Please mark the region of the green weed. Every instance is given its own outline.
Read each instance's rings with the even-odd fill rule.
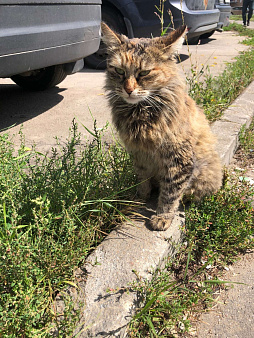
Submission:
[[[168,31],[171,26],[174,27],[173,16],[172,18],[172,13],[165,13],[170,15],[171,20],[167,27],[164,26],[164,14],[165,16],[164,4],[166,0],[160,0],[159,6],[155,5],[156,12],[155,10],[155,16],[156,14],[160,21],[161,31],[161,36],[164,36]]]
[[[235,22],[234,23],[230,23],[227,27],[223,27],[223,30],[226,31],[235,31],[239,33],[240,35],[253,37],[254,35],[254,31],[251,29]]]
[[[195,100],[198,105],[202,107],[207,117],[210,121],[214,121],[221,117],[224,111],[243,90],[245,88],[254,80],[254,50],[253,48],[242,53],[236,58],[234,62],[228,63],[224,71],[218,76],[212,76],[209,67],[202,66],[200,70],[197,70],[195,66],[191,68],[191,74],[186,76],[190,96]],[[234,23],[223,29],[228,30],[234,30],[249,38],[243,42],[251,46],[253,45],[254,31],[250,29],[247,29],[238,24]]]
[[[234,22],[235,23],[230,23],[228,27],[224,27],[223,30],[226,31],[233,31],[238,32],[240,36],[246,36],[249,38],[243,41],[242,42],[242,43],[250,46],[254,46],[254,30],[243,26]]]
[[[66,309],[63,324],[57,322],[58,314],[53,311],[52,303],[57,293],[70,284],[76,283],[73,274],[74,269],[82,263],[90,251],[99,244],[121,218],[121,212],[131,205],[126,200],[133,200],[134,189],[132,189],[135,179],[129,157],[119,144],[104,145],[101,139],[101,133],[95,128],[93,142],[85,143],[77,129],[77,124],[73,123],[69,138],[66,144],[53,149],[51,153],[45,156],[32,149],[26,148],[23,141],[17,154],[7,134],[0,135],[0,281],[0,336],[4,338],[19,337],[50,337],[49,333],[54,323],[58,326],[60,336],[69,336],[78,320],[78,311],[74,315],[72,301],[63,293]]]
[[[227,65],[226,69],[220,75],[213,77],[210,72],[203,68],[198,72],[193,69],[191,75],[187,77],[187,82],[189,86],[189,95],[203,108],[207,118],[211,121],[218,119],[222,115],[224,111],[241,92],[245,88],[251,83],[254,78],[254,48],[240,54],[235,61]],[[200,80],[200,76],[204,74],[204,80]]]
[[[241,150],[245,159],[253,159],[254,155],[254,121],[252,121],[248,129],[247,130],[245,126],[242,127],[239,135],[240,147]]]

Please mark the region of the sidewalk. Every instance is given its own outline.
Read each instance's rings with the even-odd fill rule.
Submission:
[[[228,272],[223,276],[223,280],[225,280],[237,283],[244,283],[242,284],[233,284],[228,287],[229,290],[224,290],[221,292],[212,309],[200,317],[196,326],[198,338],[252,338],[254,330],[254,304],[253,300],[254,278],[254,253],[250,253],[243,256],[240,261],[234,264]]]

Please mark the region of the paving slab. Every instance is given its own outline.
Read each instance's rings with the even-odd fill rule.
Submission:
[[[134,313],[138,301],[136,292],[129,288],[131,282],[137,281],[140,276],[147,279],[151,279],[153,269],[157,268],[162,262],[163,258],[173,255],[177,244],[181,238],[181,233],[180,228],[184,223],[184,215],[177,214],[171,228],[165,232],[152,231],[145,226],[143,220],[135,221],[135,225],[131,224],[125,224],[114,231],[108,236],[104,242],[88,259],[84,267],[88,275],[87,281],[84,289],[86,305],[84,312],[84,326],[90,325],[87,331],[81,334],[80,337],[103,337],[109,335],[112,337],[120,337],[125,335],[126,331],[126,326]],[[100,265],[94,263],[99,261]]]
[[[197,332],[194,338],[253,338],[254,326],[254,306],[253,302],[254,280],[254,252],[243,255],[239,261],[235,263],[225,275],[223,275],[223,280],[235,283],[221,291],[212,309],[202,314],[200,320],[196,324],[196,328]]]
[[[166,257],[173,257],[177,246],[181,242],[182,236],[181,230],[184,225],[184,215],[182,211],[178,212],[171,227],[164,232],[151,231],[146,221],[156,209],[156,202],[152,200],[141,213],[146,218],[140,217],[132,219],[132,223],[126,223],[120,226],[109,235],[87,259],[84,265],[76,271],[75,275],[79,283],[79,290],[71,287],[68,290],[76,303],[80,301],[85,302],[81,317],[75,333],[81,338],[94,337],[127,337],[126,328],[137,306],[137,295],[129,285],[139,278],[151,279],[153,270],[161,265]],[[243,124],[248,127],[254,115],[254,81],[249,86],[232,104],[225,112],[222,118],[211,126],[218,139],[217,148],[223,163],[226,165],[230,163],[238,144],[238,136]],[[63,301],[59,298],[57,302],[57,308],[58,312],[63,312]]]

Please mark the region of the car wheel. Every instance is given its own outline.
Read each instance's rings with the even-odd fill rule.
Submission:
[[[213,31],[203,34],[199,37],[202,39],[207,39],[213,35],[215,31],[214,29]]]
[[[110,27],[115,31],[122,34],[127,34],[126,26],[122,17],[116,10],[106,7],[102,7],[102,21],[103,21]],[[98,51],[95,53],[85,58],[85,64],[92,68],[97,69],[104,69],[106,68],[106,64],[107,54],[106,47],[102,40],[101,41],[100,46]]]
[[[55,65],[57,66],[52,66],[29,72],[26,73],[13,76],[11,78],[16,84],[25,89],[36,91],[41,91],[55,86],[61,82],[65,79],[67,75],[65,71],[64,70],[62,65]]]
[[[188,37],[187,35],[187,40],[189,45],[197,45],[200,39],[200,36],[197,36],[192,38],[188,38]],[[186,45],[186,42],[185,43]]]

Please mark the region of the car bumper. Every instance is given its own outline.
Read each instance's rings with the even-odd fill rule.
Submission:
[[[72,2],[65,0],[58,1],[54,0],[50,1],[39,1],[38,5],[35,0],[29,0],[23,1],[21,5],[18,0],[8,0],[4,3],[11,3],[6,5],[0,5],[0,20],[1,24],[0,33],[0,77],[6,77],[32,70],[58,64],[63,64],[75,61],[93,53],[99,48],[100,38],[100,22],[101,18],[100,7],[101,0],[87,1],[81,0]]]
[[[192,10],[188,9],[184,0],[180,4],[179,1],[171,0],[170,2],[173,7],[172,13],[173,13],[175,25],[178,26],[183,23],[182,16],[182,12],[184,19],[184,24],[186,24],[188,28],[188,34],[189,38],[195,37],[211,31],[217,28],[218,23],[219,19],[220,13],[218,9],[204,10]]]
[[[191,10],[186,7],[185,0],[180,1],[178,0],[165,1],[164,6],[165,4],[164,12],[168,13],[169,10],[172,14],[174,24],[172,24],[171,16],[167,13],[164,17],[164,27],[168,27],[175,28],[185,23],[188,27],[188,36],[191,38],[205,33],[213,30],[217,29],[217,25],[219,20],[220,13],[218,9],[206,10]],[[161,33],[161,28],[159,18],[155,14],[148,20],[144,20],[133,10],[135,14],[130,19],[124,18],[127,25],[128,33],[129,37],[144,37],[159,36]]]
[[[231,13],[231,6],[227,5],[216,5],[216,8],[219,9],[220,13],[218,25],[217,24],[217,29],[221,29],[223,27],[227,27],[229,24],[229,20]]]

